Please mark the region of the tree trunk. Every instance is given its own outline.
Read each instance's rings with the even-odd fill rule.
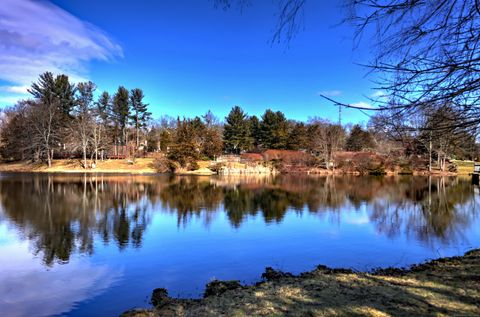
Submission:
[[[83,146],[83,159],[84,169],[88,168],[87,167],[87,158],[86,151],[87,153],[86,146]]]
[[[47,149],[47,164],[49,168],[51,167],[52,163],[51,154],[50,149]]]
[[[139,128],[137,123],[136,128],[136,148],[138,151],[139,145]]]
[[[430,133],[429,150],[429,173],[433,172],[432,171],[432,148],[431,133]]]

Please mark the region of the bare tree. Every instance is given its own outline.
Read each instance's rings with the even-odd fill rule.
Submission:
[[[31,138],[31,128],[28,124],[29,105],[29,101],[20,101],[15,106],[6,108],[2,110],[0,118],[0,152],[2,159],[11,160],[18,160],[33,159],[30,136]]]
[[[476,0],[438,0],[350,0],[349,5],[349,15],[347,19],[355,25],[357,40],[367,33],[366,30],[374,29],[373,43],[376,49],[375,57],[369,67],[380,76],[378,88],[385,92],[389,97],[388,104],[382,104],[382,100],[377,100],[380,109],[387,108],[396,110],[393,114],[409,114],[419,111],[428,111],[436,108],[440,105],[448,105],[455,108],[460,120],[453,123],[430,128],[448,130],[460,126],[476,127],[480,121],[479,113],[480,101],[480,2]]]
[[[112,101],[110,94],[105,90],[99,97],[95,105],[93,113],[94,113],[94,124],[92,134],[92,143],[93,149],[92,158],[95,157],[95,165],[98,161],[99,152],[102,151],[100,156],[102,161],[104,160],[105,149],[110,145],[111,141],[111,114],[113,106]]]
[[[50,102],[35,101],[31,101],[32,105],[29,109],[28,120],[28,124],[31,129],[31,145],[35,150],[40,158],[45,158],[49,167],[51,167],[54,154],[54,150],[58,145],[60,141],[60,130],[59,126],[60,122],[59,118],[62,116],[60,109],[55,99]]]
[[[93,162],[97,165],[99,157],[99,152],[102,150],[100,157],[103,162],[104,156],[104,151],[103,153],[104,148],[108,145],[109,138],[108,138],[106,126],[102,122],[95,118],[92,123],[91,139],[90,142],[93,150],[92,152],[91,159],[95,161]]]
[[[335,168],[334,155],[341,147],[345,138],[345,131],[340,125],[331,123],[325,120],[317,118],[310,119],[310,124],[308,133],[310,136],[310,145],[309,147],[311,151],[323,157],[327,169]]]
[[[297,35],[299,31],[303,29],[304,23],[304,7],[307,0],[277,0],[277,14],[276,12],[277,21],[271,39],[271,44],[284,42],[288,45],[293,38]],[[214,7],[226,10],[230,9],[235,3],[239,10],[243,11],[245,9],[253,5],[252,1],[248,0],[214,0]]]
[[[446,133],[451,129],[460,126],[476,128],[480,121],[480,0],[345,0],[342,6],[346,13],[344,21],[354,26],[355,41],[358,42],[373,34],[369,40],[374,50],[374,58],[367,66],[378,75],[376,80],[377,88],[389,97],[371,100],[378,106],[376,110],[394,110],[390,116],[411,115],[419,111],[428,111],[447,104],[455,109],[461,120],[441,127]],[[290,41],[303,26],[303,16],[306,0],[278,0],[278,18],[271,42]],[[228,9],[236,2],[241,9],[250,5],[250,1],[232,0],[214,0],[215,6]],[[373,109],[359,107],[337,101],[323,96],[337,105],[364,110]],[[438,131],[439,127],[429,127]]]
[[[96,88],[95,84],[91,82],[86,82],[77,84],[78,90],[78,95],[74,111],[76,117],[72,120],[70,128],[72,136],[82,151],[83,167],[87,169],[87,153],[92,137],[92,131],[95,125],[93,114],[93,94]]]

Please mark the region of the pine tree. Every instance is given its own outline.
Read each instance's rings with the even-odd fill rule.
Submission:
[[[68,76],[62,74],[55,77],[51,72],[45,72],[39,76],[38,82],[32,84],[31,88],[27,91],[37,99],[46,104],[52,105],[50,104],[56,103],[58,108],[63,115],[68,118],[71,118],[71,112],[75,104],[75,97],[76,89],[75,85],[69,82]]]
[[[302,122],[295,122],[297,123],[293,123],[293,126],[290,131],[289,136],[287,143],[287,148],[291,150],[297,150],[306,149],[307,147],[307,130],[304,123]]]
[[[55,80],[55,92],[58,99],[59,99],[61,111],[65,118],[72,118],[72,112],[75,106],[75,97],[76,89],[75,85],[69,82],[69,77],[63,74],[57,76]]]
[[[112,116],[112,120],[114,124],[115,128],[115,142],[117,142],[118,134],[120,130],[121,133],[121,138],[120,143],[125,145],[127,142],[127,130],[128,119],[130,114],[129,99],[129,92],[124,86],[120,86],[117,91],[113,99]]]
[[[375,147],[373,138],[369,132],[362,129],[361,125],[356,124],[353,127],[346,141],[346,149],[349,151],[361,151],[367,149],[371,149]]]
[[[96,104],[97,106],[97,114],[99,118],[106,128],[107,125],[108,127],[108,121],[109,121],[112,109],[112,100],[108,92],[104,91],[100,96]]]
[[[39,76],[38,81],[32,84],[31,88],[28,90],[36,100],[35,105],[40,106],[34,111],[38,111],[38,124],[42,120],[44,114],[46,120],[42,126],[49,137],[42,137],[42,147],[46,154],[48,163],[50,166],[54,150],[60,144],[65,143],[67,128],[72,119],[71,112],[75,104],[75,100],[74,96],[76,91],[75,85],[69,82],[68,76],[64,75],[53,76],[52,72],[45,72]]]
[[[257,149],[260,145],[261,134],[260,125],[260,121],[257,116],[254,115],[249,118],[250,132],[251,139],[253,140],[253,147]]]
[[[130,106],[132,113],[130,117],[132,123],[135,128],[136,136],[136,147],[138,148],[140,144],[140,130],[146,126],[151,117],[151,113],[147,111],[148,105],[143,102],[144,95],[142,90],[138,88],[131,90],[130,99]]]
[[[283,113],[279,111],[275,112],[269,109],[267,109],[262,117],[262,121],[260,125],[261,144],[264,149],[284,149],[287,147],[288,135],[288,123]]]
[[[243,151],[247,151],[252,148],[253,143],[253,139],[251,135],[250,126],[247,114],[238,106],[234,106],[226,118],[226,122],[224,128],[224,142],[226,151],[232,153],[236,153],[238,154]]]

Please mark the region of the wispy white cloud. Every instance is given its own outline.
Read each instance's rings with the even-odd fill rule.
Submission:
[[[327,97],[337,97],[341,95],[342,93],[342,91],[338,90],[325,90],[327,91],[322,91],[318,92],[319,95],[323,95]]]
[[[29,86],[25,86],[0,86],[0,91],[2,91],[17,94],[24,94],[28,93],[28,90]]]
[[[384,91],[380,90],[377,90],[369,96],[372,98],[386,97],[387,95],[388,94]]]
[[[369,103],[361,101],[361,102],[352,103],[349,105],[356,107],[368,109],[373,109],[378,108],[373,105]]]
[[[0,9],[0,79],[12,85],[2,87],[0,94],[22,94],[26,93],[25,87],[29,86],[37,77],[41,73],[48,71],[67,74],[75,81],[81,81],[86,79],[88,75],[88,62],[94,60],[109,61],[122,56],[122,48],[103,31],[97,27],[76,17],[50,2],[26,0],[3,0]]]

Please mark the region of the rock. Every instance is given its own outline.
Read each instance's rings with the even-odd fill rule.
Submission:
[[[168,294],[168,291],[164,288],[158,288],[153,290],[151,298],[151,303],[156,307],[163,306],[169,303],[170,303],[171,299]]]
[[[293,274],[286,272],[278,271],[274,269],[271,267],[267,267],[261,277],[265,280],[270,281],[276,280],[287,277],[293,277]]]
[[[154,317],[155,315],[152,311],[144,309],[132,309],[121,314],[120,317]]]
[[[223,281],[215,280],[210,282],[206,285],[206,289],[204,293],[204,297],[215,296],[219,295],[229,290],[235,290],[233,289],[243,288],[239,281],[235,280],[229,281]]]

